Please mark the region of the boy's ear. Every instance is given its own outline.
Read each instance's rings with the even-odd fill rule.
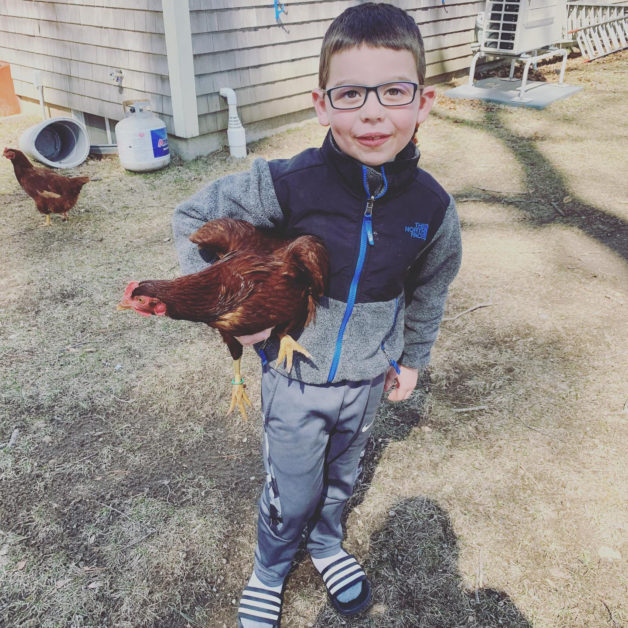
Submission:
[[[420,103],[417,118],[417,123],[420,124],[426,119],[435,101],[435,97],[436,95],[434,86],[427,86],[422,89],[420,99]]]
[[[327,103],[325,97],[325,91],[321,89],[316,89],[312,91],[312,97],[313,105],[315,109],[319,122],[323,126],[329,126],[330,122],[327,110]]]

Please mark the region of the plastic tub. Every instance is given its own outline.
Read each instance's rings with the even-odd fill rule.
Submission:
[[[87,131],[83,124],[76,119],[59,117],[46,120],[26,130],[21,136],[19,142],[21,150],[43,164],[57,168],[73,168],[83,163],[89,154],[90,144]]]

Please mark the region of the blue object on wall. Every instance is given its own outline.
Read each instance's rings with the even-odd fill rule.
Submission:
[[[284,3],[279,0],[274,0],[275,16],[276,21],[279,21],[279,18],[282,13],[287,14]]]

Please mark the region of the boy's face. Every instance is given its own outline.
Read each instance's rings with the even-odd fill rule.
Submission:
[[[396,107],[386,107],[380,103],[374,91],[369,92],[365,104],[359,109],[341,110],[333,108],[324,90],[318,89],[312,92],[314,106],[320,123],[331,128],[334,139],[341,150],[362,163],[371,166],[378,166],[392,160],[411,140],[417,124],[425,120],[433,104],[435,95],[434,88],[425,86],[422,93],[417,91],[414,101],[407,105]],[[326,89],[346,85],[374,86],[395,81],[419,82],[414,57],[410,51],[363,46],[343,50],[330,58],[329,77]]]

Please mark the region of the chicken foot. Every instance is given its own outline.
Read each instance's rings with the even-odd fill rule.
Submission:
[[[247,420],[246,408],[246,404],[252,407],[252,404],[245,390],[245,385],[240,370],[241,358],[233,361],[234,371],[234,377],[232,381],[232,393],[230,406],[227,415],[230,415],[236,407],[237,407],[243,419]]]
[[[292,337],[287,334],[279,334],[280,338],[280,345],[276,364],[281,365],[285,358],[286,364],[285,368],[289,372],[291,371],[293,359],[293,354],[295,351],[302,354],[307,358],[311,359],[312,357],[310,353],[295,341]]]

